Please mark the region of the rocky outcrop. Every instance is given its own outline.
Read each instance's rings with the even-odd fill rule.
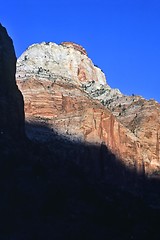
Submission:
[[[9,141],[9,139],[15,140],[16,139],[22,139],[24,136],[24,117],[23,100],[21,92],[19,91],[15,81],[16,63],[16,58],[14,49],[12,41],[10,37],[9,37],[5,28],[0,25],[0,137],[1,143],[7,141]]]
[[[85,49],[81,46],[78,44],[71,42],[62,42],[61,44],[64,46],[68,47],[72,47],[76,50],[80,51],[82,54],[87,55],[87,53]]]
[[[70,43],[65,46],[52,43],[42,43],[33,45],[26,50],[18,60],[17,65],[17,83],[24,96],[26,117],[29,122],[47,123],[50,127],[73,140],[80,141],[102,145],[106,145],[118,158],[131,168],[137,169],[138,172],[149,172],[159,168],[159,162],[157,157],[146,141],[143,141],[140,135],[136,135],[134,131],[124,124],[119,122],[108,109],[101,104],[100,101],[105,105],[103,101],[111,101],[124,97],[119,90],[110,88],[106,81],[105,76],[101,70],[93,65],[92,61],[82,52]],[[156,152],[159,153],[158,146],[156,142]]]
[[[69,83],[62,79],[55,82],[54,83],[48,80],[43,81],[38,79],[28,78],[28,81],[18,81],[19,86],[24,95],[26,118],[31,123],[37,122],[42,124],[45,123],[55,131],[55,130],[62,135],[66,136],[73,141],[78,141],[101,145],[105,144],[116,156],[122,160],[125,160],[125,164],[132,168],[136,167],[139,172],[143,171],[143,164],[142,147],[137,137],[116,120],[116,118],[112,115],[110,111],[103,107],[98,101],[94,101],[78,87]]]
[[[27,51],[22,54],[17,63],[17,79],[22,79],[26,81],[29,75],[35,76],[39,79],[47,78],[51,80],[59,78],[63,78],[67,81],[77,85],[77,86],[81,86],[89,82],[94,82],[98,85],[106,85],[106,79],[104,74],[99,68],[95,67],[90,59],[84,54],[80,51],[81,47],[78,49],[72,46],[68,45],[58,45],[54,43],[48,42],[50,43],[45,43],[36,44],[29,47]]]
[[[117,92],[114,95],[114,90],[112,90],[112,93],[107,91],[104,87],[100,89],[96,89],[92,86],[93,91],[90,91],[90,86],[84,85],[86,86],[85,91],[89,93],[90,96],[94,99],[98,99],[104,106],[108,108],[119,121],[134,134],[145,147],[145,151],[143,152],[144,156],[146,169],[148,169],[151,173],[160,163],[160,155],[159,151],[160,139],[160,104],[153,99],[147,100],[140,96],[135,96],[133,93],[132,96],[126,96]]]
[[[123,96],[118,99],[108,102],[109,106],[108,106],[121,123],[133,132],[135,136],[139,138],[142,144],[146,146],[146,150],[144,153],[145,161],[149,168],[151,168],[151,166],[159,165],[160,161],[159,144],[160,146],[160,107],[159,103],[152,99],[148,101],[143,98],[139,96],[133,96],[135,95],[131,96]]]

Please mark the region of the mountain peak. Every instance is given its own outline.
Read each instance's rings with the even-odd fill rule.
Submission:
[[[117,89],[112,89],[107,83],[105,75],[100,68],[96,67],[88,56],[84,48],[76,43],[68,42],[63,42],[59,45],[51,42],[48,43],[44,42],[40,44],[34,44],[25,51],[17,61],[17,82],[25,98],[25,105],[26,119],[29,121],[48,123],[51,128],[72,139],[80,139],[85,142],[96,143],[100,144],[105,143],[114,154],[124,160],[126,164],[137,168],[137,171],[144,171],[148,172],[159,167],[159,122],[157,117],[160,112],[155,110],[156,106],[153,104],[152,109],[155,117],[153,122],[150,113],[150,107],[146,101],[137,96],[126,97]],[[143,125],[146,128],[141,131]],[[150,126],[153,126],[150,132]]]
[[[42,78],[53,78],[62,77],[67,79],[74,84],[80,85],[84,84],[88,84],[90,82],[94,82],[98,85],[106,85],[106,78],[104,74],[100,69],[96,67],[88,56],[84,48],[77,44],[70,42],[63,42],[62,44],[58,45],[54,43],[50,42],[43,42],[40,44],[34,44],[29,47],[20,57],[17,63],[17,77],[22,79],[24,79],[25,75],[30,74],[33,76],[37,75]]]

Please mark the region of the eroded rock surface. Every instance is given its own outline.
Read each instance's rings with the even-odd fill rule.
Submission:
[[[160,104],[152,99],[147,101],[140,96],[136,96],[121,96],[114,99],[110,99],[110,100],[102,103],[109,108],[119,121],[132,132],[133,132],[135,136],[139,138],[140,142],[145,146],[144,156],[146,165],[152,171],[156,165],[158,166],[160,162],[160,154],[159,150],[160,142]]]
[[[115,154],[131,168],[135,168],[142,173],[144,171],[149,172],[159,167],[159,160],[157,157],[159,153],[158,136],[152,145],[156,145],[156,153],[149,142],[145,141],[142,136],[131,129],[131,119],[128,125],[122,119],[121,124],[106,107],[107,101],[113,102],[124,97],[118,89],[111,89],[107,83],[103,72],[98,68],[93,65],[92,61],[88,58],[86,54],[82,52],[70,43],[65,46],[52,43],[42,43],[33,45],[24,52],[18,60],[17,67],[17,82],[24,96],[26,117],[28,121],[34,122],[45,122],[52,128],[74,140],[78,140],[98,144],[105,144]],[[137,122],[136,128],[142,129],[141,125]],[[105,108],[101,103],[106,104]]]

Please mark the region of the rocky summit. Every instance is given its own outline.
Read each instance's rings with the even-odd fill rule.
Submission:
[[[31,45],[20,57],[17,62],[17,83],[24,96],[26,120],[30,122],[46,123],[51,128],[73,140],[106,145],[125,165],[132,169],[136,169],[137,172],[143,172],[150,173],[160,168],[159,156],[159,117],[160,109],[159,104],[154,101],[148,101],[138,96],[125,96],[117,89],[113,89],[107,84],[105,76],[101,69],[95,66],[87,54],[86,50],[80,45],[70,42],[64,42],[59,45],[50,42]],[[41,139],[45,138],[45,134],[41,135]],[[38,138],[32,134],[32,137]]]
[[[157,170],[160,166],[159,157],[159,115],[160,109],[159,104],[154,101],[148,101],[138,96],[125,96],[117,89],[111,89],[107,83],[104,73],[97,67],[92,62],[84,48],[77,44],[69,42],[65,42],[59,45],[50,42],[31,45],[21,56],[17,62],[17,83],[24,96],[26,117],[27,121],[47,123],[50,127],[73,140],[77,140],[99,144],[104,144],[119,158],[130,168],[136,168],[136,171],[150,173]]]

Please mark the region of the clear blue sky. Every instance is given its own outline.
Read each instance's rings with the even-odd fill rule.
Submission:
[[[160,96],[159,92],[160,84],[160,0],[67,0],[45,0],[13,0],[5,0],[1,2],[0,13],[0,21],[7,29],[14,42],[17,58],[30,44],[46,41],[50,41],[58,43],[65,41],[72,41],[81,44],[87,51],[89,56],[95,64],[103,70],[107,77],[107,81],[111,87],[118,88],[125,94],[138,94],[148,99],[153,98],[160,102]]]

